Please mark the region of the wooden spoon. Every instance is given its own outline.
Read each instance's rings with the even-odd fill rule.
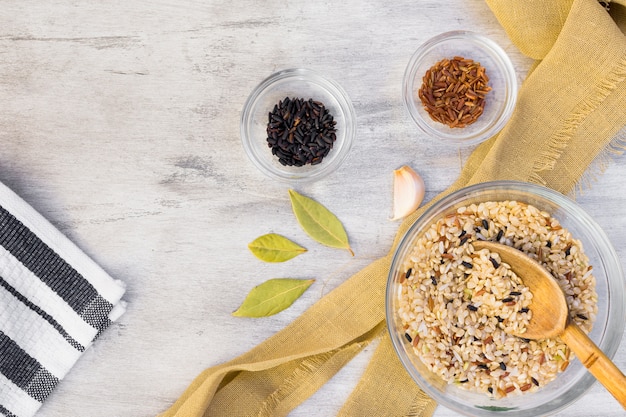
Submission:
[[[539,339],[559,337],[575,354],[589,371],[620,403],[626,410],[626,377],[616,366],[573,321],[569,320],[569,309],[563,292],[555,279],[542,265],[519,250],[506,245],[485,241],[476,241],[471,244],[476,250],[485,249],[500,255],[502,261],[510,265],[511,269],[519,276],[532,293],[533,297],[530,306],[532,316],[525,332],[516,336],[528,339]]]

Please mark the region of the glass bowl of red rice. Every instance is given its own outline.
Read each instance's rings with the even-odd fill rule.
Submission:
[[[421,44],[409,59],[403,78],[402,94],[406,109],[420,131],[431,138],[461,146],[477,144],[488,139],[500,131],[511,117],[517,98],[518,85],[515,70],[511,61],[504,49],[491,39],[481,34],[459,30],[439,34]],[[471,68],[480,70],[477,75]],[[480,88],[478,82],[485,85]]]

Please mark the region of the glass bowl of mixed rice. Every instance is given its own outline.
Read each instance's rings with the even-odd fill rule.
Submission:
[[[541,186],[513,181],[499,181],[470,186],[448,195],[426,210],[405,234],[394,255],[387,284],[386,303],[387,324],[393,344],[401,362],[418,385],[441,405],[467,415],[480,416],[502,415],[537,416],[554,413],[568,406],[586,392],[595,380],[559,339],[531,340],[508,335],[527,324],[532,314],[532,295],[522,281],[494,252],[473,249],[472,241],[489,240],[516,247],[542,263],[553,275],[565,292],[571,317],[609,357],[613,356],[620,343],[626,318],[625,283],[619,260],[606,235],[592,218],[573,201],[559,193]]]

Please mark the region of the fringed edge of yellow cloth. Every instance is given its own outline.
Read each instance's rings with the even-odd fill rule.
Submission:
[[[594,111],[598,108],[601,104],[616,88],[618,84],[626,80],[626,53],[625,53],[609,73],[607,77],[597,84],[593,89],[593,93],[580,102],[563,123],[563,128],[553,134],[549,140],[547,149],[538,158],[534,163],[532,172],[530,177],[532,181],[542,184],[546,183],[541,174],[543,171],[552,170],[581,123]],[[624,145],[623,140],[613,140],[611,146],[607,146],[607,152],[614,151],[618,149],[624,149]],[[607,156],[606,151],[602,156]]]
[[[417,386],[396,355],[389,333],[384,333],[361,379],[337,415],[339,417],[367,416],[372,417],[432,417],[438,403]],[[371,401],[374,397],[376,401],[374,405]],[[380,396],[383,390],[385,395]]]
[[[572,198],[584,194],[586,190],[592,189],[594,183],[597,182],[599,176],[603,174],[615,160],[626,152],[626,125],[616,134],[608,145],[602,151],[587,169],[572,191]]]
[[[303,398],[307,398],[329,379],[327,375],[333,375],[385,331],[385,322],[383,321],[360,338],[349,344],[332,351],[307,358],[293,371],[292,375],[286,378],[282,385],[275,390],[259,407],[258,417],[274,417],[286,415],[294,408],[293,402],[287,399],[293,397],[298,399],[296,406]]]
[[[303,387],[310,387],[303,381],[309,381],[316,378],[317,374],[326,375],[328,368],[332,368],[333,373],[350,360],[364,348],[370,342],[359,342],[330,352],[305,359],[300,364],[294,371],[292,375],[285,379],[284,383],[271,394],[260,406],[258,417],[274,417],[286,415],[294,408],[292,407],[285,408],[285,403],[292,403],[287,399],[303,391]],[[309,397],[311,393],[304,393],[303,398]]]

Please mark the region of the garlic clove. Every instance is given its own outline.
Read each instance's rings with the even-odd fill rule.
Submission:
[[[425,184],[421,176],[416,173],[413,169],[405,165],[393,171],[393,214],[391,220],[398,220],[403,218],[410,214],[418,208],[424,198],[425,192]]]

